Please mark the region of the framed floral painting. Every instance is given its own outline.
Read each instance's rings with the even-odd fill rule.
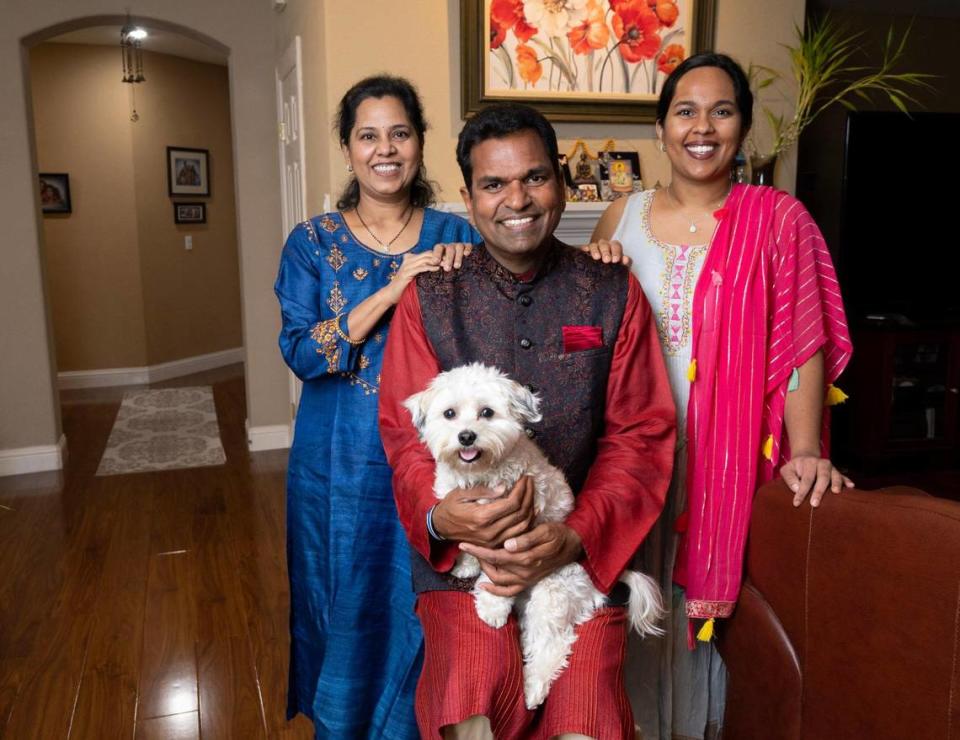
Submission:
[[[678,64],[692,54],[713,47],[715,0],[461,0],[462,112],[466,119],[490,103],[508,100],[529,103],[555,121],[653,122],[657,97],[665,79]]]

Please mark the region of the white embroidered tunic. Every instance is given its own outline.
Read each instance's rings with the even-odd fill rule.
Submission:
[[[678,447],[685,443],[686,416],[689,393],[688,369],[691,361],[691,307],[695,286],[703,266],[708,244],[669,244],[656,239],[650,228],[650,212],[655,190],[648,190],[629,196],[624,212],[612,238],[621,242],[625,253],[632,259],[631,270],[640,283],[654,312],[660,341],[677,411]],[[702,234],[690,236],[703,238]]]

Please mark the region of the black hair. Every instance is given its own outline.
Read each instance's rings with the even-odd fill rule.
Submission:
[[[557,138],[554,129],[544,116],[532,107],[516,103],[498,103],[485,108],[467,122],[459,134],[456,153],[459,166],[468,190],[472,188],[472,169],[471,153],[474,146],[486,140],[494,138],[503,138],[516,133],[529,130],[535,132],[543,143],[558,181],[560,181],[560,171]]]
[[[369,98],[393,97],[400,101],[423,150],[428,125],[424,116],[423,107],[416,88],[405,78],[387,75],[377,75],[363,79],[352,86],[344,95],[340,102],[333,126],[341,145],[348,145],[356,120],[357,111],[361,103]],[[411,186],[410,200],[413,207],[426,207],[437,201],[433,185],[427,178],[425,167],[421,160],[417,174]],[[338,210],[347,210],[357,207],[360,195],[359,184],[356,177],[352,176],[338,198],[337,205]]]
[[[731,79],[735,96],[735,101],[742,120],[741,137],[745,137],[749,131],[752,123],[754,101],[748,78],[741,66],[728,55],[712,52],[704,52],[690,57],[679,64],[664,82],[657,104],[656,121],[663,125],[673,99],[678,82],[688,72],[694,69],[704,67],[716,67],[725,72]]]

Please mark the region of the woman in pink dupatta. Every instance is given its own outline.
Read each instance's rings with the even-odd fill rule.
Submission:
[[[853,484],[831,465],[825,446],[827,389],[844,368],[852,351],[838,286],[828,250],[816,225],[799,200],[772,188],[730,184],[730,167],[751,125],[753,100],[744,71],[725,54],[701,54],[682,62],[665,83],[659,100],[656,126],[660,147],[670,160],[672,177],[667,188],[635,194],[610,205],[593,233],[593,242],[619,241],[653,308],[678,410],[678,450],[673,484],[661,521],[645,542],[638,565],[662,580],[665,591],[674,595],[665,638],[633,643],[625,677],[644,740],[717,737],[722,726],[726,672],[710,638],[715,619],[731,616],[739,593],[752,498],[756,488],[779,473],[794,492],[794,505],[818,505],[827,488],[835,492]]]

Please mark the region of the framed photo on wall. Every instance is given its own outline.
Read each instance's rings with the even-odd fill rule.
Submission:
[[[206,223],[206,204],[201,202],[196,203],[180,202],[174,202],[174,219],[176,224],[202,224]]]
[[[69,184],[69,175],[65,173],[39,173],[40,200],[43,214],[72,214],[72,207]]]
[[[205,197],[210,195],[209,169],[208,165],[209,153],[207,149],[197,149],[167,146],[168,191],[170,196],[183,195]]]
[[[461,0],[461,97],[463,118],[468,118],[492,102],[507,101],[530,103],[553,121],[654,122],[657,96],[666,77],[679,63],[694,53],[713,47],[716,0],[502,0]]]

